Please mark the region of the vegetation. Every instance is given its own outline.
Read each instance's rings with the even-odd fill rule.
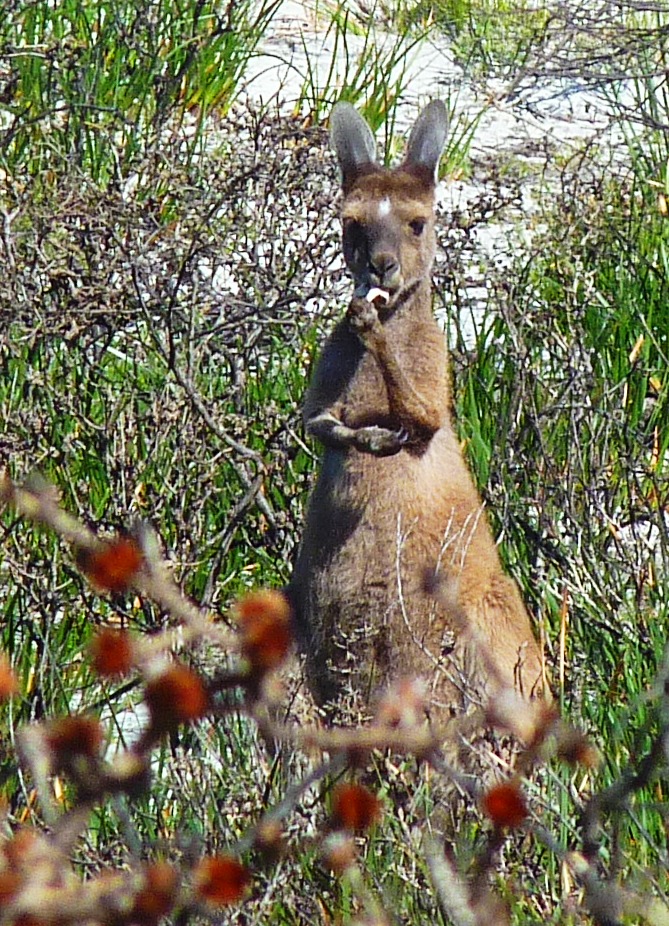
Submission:
[[[569,3],[523,13],[503,2],[418,5],[407,14],[418,30],[385,45],[368,30],[361,49],[352,39],[361,24],[346,5],[326,10],[337,57],[348,48],[345,72],[334,55],[325,80],[311,58],[292,117],[239,98],[245,72],[281,5],[267,0],[241,3],[11,0],[0,23],[0,459],[5,467],[0,558],[0,669],[0,777],[4,817],[0,871],[0,924],[15,923],[4,910],[25,874],[12,852],[49,879],[43,858],[58,846],[61,889],[86,877],[98,905],[126,898],[115,922],[181,922],[237,921],[302,922],[320,917],[355,922],[552,923],[667,923],[666,817],[668,480],[669,410],[666,15],[654,9],[642,16],[620,2],[607,20]],[[416,41],[445,31],[476,75],[513,71],[516,88],[535,73],[599,81],[621,119],[628,146],[624,160],[591,148],[555,166],[530,245],[511,267],[485,267],[488,307],[477,319],[474,345],[461,328],[467,313],[466,268],[474,238],[507,204],[509,178],[492,173],[481,209],[444,216],[437,287],[458,311],[449,319],[460,430],[513,574],[519,579],[542,634],[562,720],[532,719],[538,742],[518,760],[526,773],[498,793],[488,779],[471,784],[447,773],[430,742],[355,729],[345,741],[314,731],[312,712],[286,669],[284,713],[268,720],[270,658],[251,647],[240,601],[250,590],[280,587],[287,579],[316,456],[301,435],[300,404],[310,363],[346,292],[333,207],[338,181],[321,123],[340,94],[362,106],[394,152],[393,124]],[[99,652],[109,627],[132,643],[126,675],[106,671]],[[355,743],[365,757],[364,786],[331,792]],[[470,127],[460,128],[445,169],[451,173],[467,162]],[[452,856],[438,845],[447,804],[458,821]],[[285,734],[281,762],[258,735]],[[170,651],[190,675],[172,677],[161,660]],[[97,922],[90,906],[65,922]],[[58,726],[83,714],[102,725]],[[356,844],[346,834],[370,824],[372,832]],[[186,691],[191,709],[171,720]]]

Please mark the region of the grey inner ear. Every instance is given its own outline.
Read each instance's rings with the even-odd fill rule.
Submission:
[[[350,103],[340,102],[334,106],[330,118],[330,137],[331,143],[337,155],[344,178],[364,165],[376,162],[376,145],[373,133],[364,119]]]
[[[436,180],[439,162],[446,141],[448,130],[448,114],[444,103],[440,100],[434,100],[423,109],[410,134],[405,161],[405,166],[417,166],[427,169]]]

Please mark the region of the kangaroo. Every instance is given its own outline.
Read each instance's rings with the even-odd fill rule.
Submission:
[[[356,287],[352,301],[323,348],[306,395],[304,410],[305,430],[323,445],[322,466],[307,507],[306,521],[289,588],[301,644],[306,653],[306,679],[319,705],[336,705],[348,691],[368,707],[373,691],[393,676],[414,674],[427,680],[431,716],[450,715],[513,685],[527,697],[541,691],[542,657],[516,584],[505,574],[480,500],[453,428],[446,340],[432,313],[431,272],[436,250],[434,200],[438,165],[447,136],[448,118],[444,103],[434,100],[422,111],[409,136],[406,158],[394,171],[377,164],[374,137],[366,122],[349,103],[337,103],[331,114],[331,139],[342,174],[343,255]]]

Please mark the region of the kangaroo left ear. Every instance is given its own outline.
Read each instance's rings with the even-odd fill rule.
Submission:
[[[448,113],[442,100],[433,100],[423,110],[419,116],[409,136],[406,157],[401,167],[429,177],[431,184],[436,184],[439,161],[446,141],[449,123]]]
[[[360,174],[376,167],[376,146],[374,136],[368,124],[349,102],[338,102],[334,107],[330,116],[330,135],[331,143],[337,155],[342,175],[342,184],[345,191],[349,189]]]

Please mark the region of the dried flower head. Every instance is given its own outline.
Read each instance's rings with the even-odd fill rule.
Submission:
[[[284,854],[286,847],[286,840],[284,830],[282,824],[278,820],[266,819],[262,819],[258,824],[255,836],[254,845],[268,861],[276,862]]]
[[[126,675],[132,667],[133,657],[133,649],[130,636],[127,631],[110,628],[102,628],[95,634],[90,647],[92,662],[95,671],[102,677],[114,677]]]
[[[177,895],[178,883],[178,876],[176,871],[169,863],[161,861],[146,866],[142,874],[143,880],[143,885],[136,895],[129,921],[138,926],[153,926],[172,909]]]
[[[19,689],[18,681],[15,674],[12,669],[9,659],[4,653],[0,652],[0,701],[4,701],[18,693]]]
[[[103,543],[95,550],[78,550],[76,557],[77,565],[85,574],[93,586],[100,590],[120,594],[128,590],[143,562],[143,554],[137,542],[130,536],[118,536],[115,540]]]
[[[286,596],[279,591],[267,589],[252,593],[241,599],[235,607],[241,634],[241,649],[255,673],[262,675],[280,666],[288,654],[292,643],[291,610]]]
[[[247,895],[252,877],[247,867],[232,855],[220,855],[202,858],[196,865],[193,874],[195,894],[212,905],[226,905],[239,902]]]
[[[366,831],[381,818],[382,806],[379,800],[369,789],[362,785],[354,783],[341,783],[334,789],[332,801],[332,823],[335,828],[356,832]]]
[[[202,680],[195,672],[183,665],[176,664],[157,677],[148,682],[145,689],[145,698],[150,714],[153,731],[159,733],[172,732],[181,724],[190,723],[202,717],[209,708],[209,695]]]
[[[557,737],[557,754],[559,758],[571,765],[580,765],[589,769],[596,769],[601,761],[601,755],[594,745],[584,733],[566,724],[561,724],[558,730]]]
[[[45,732],[45,740],[52,754],[53,769],[57,771],[67,770],[75,757],[97,758],[103,741],[103,731],[98,721],[94,718],[78,715],[73,715],[53,720],[49,723]]]
[[[427,714],[427,686],[425,680],[419,677],[407,677],[398,679],[389,686],[383,694],[380,701],[376,712],[375,721],[384,726],[395,728],[400,727],[404,728],[413,727],[425,722]]]
[[[486,708],[486,719],[489,724],[501,730],[511,733],[528,746],[534,746],[543,741],[554,725],[559,716],[558,708],[544,699],[530,700],[511,687],[507,687],[495,693]]]
[[[150,789],[151,781],[150,761],[145,754],[137,754],[131,751],[118,753],[109,767],[107,773],[108,786],[124,793],[131,799],[144,794]]]
[[[528,812],[527,804],[518,782],[510,781],[494,785],[484,795],[482,801],[483,812],[488,816],[497,827],[509,827],[514,828],[520,826],[527,816]]]
[[[337,831],[329,834],[323,843],[323,857],[325,862],[335,874],[340,876],[356,863],[357,853],[354,838],[348,833]]]

